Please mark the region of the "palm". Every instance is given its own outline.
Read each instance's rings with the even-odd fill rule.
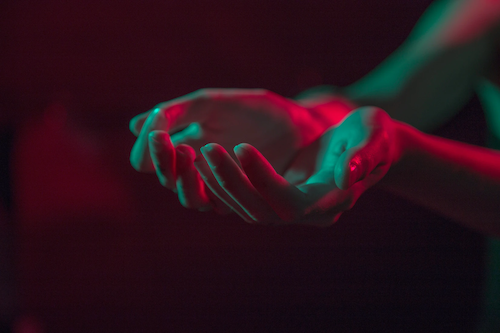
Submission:
[[[241,104],[221,102],[212,103],[208,109],[200,110],[204,115],[198,118],[199,122],[192,123],[184,130],[173,135],[172,142],[176,145],[183,143],[191,146],[197,151],[203,146],[211,142],[217,142],[232,154],[232,149],[238,144],[244,142],[249,143],[260,150],[278,172],[282,174],[294,155],[304,145],[300,127],[292,122],[287,110],[277,108],[271,111],[269,105],[256,108]]]
[[[307,109],[291,101],[273,93],[263,90],[203,90],[186,96],[180,99],[165,103],[152,112],[146,115],[147,119],[140,135],[144,137],[153,130],[162,130],[168,132],[174,145],[186,144],[192,147],[197,151],[203,146],[211,142],[217,142],[233,155],[232,150],[235,145],[243,142],[250,143],[262,153],[279,173],[283,174],[298,150],[307,145],[315,139],[326,129],[326,125],[313,118]],[[138,169],[148,169],[147,160],[149,155],[147,141],[139,138],[136,144],[134,155],[141,163]]]
[[[343,211],[349,209],[353,202],[354,196],[352,191],[343,191],[336,186],[334,175],[334,170],[336,161],[341,151],[332,139],[336,128],[332,128],[308,146],[301,150],[285,173],[284,178],[304,193],[303,203],[308,209],[308,213],[302,216],[300,223],[322,226],[329,225],[338,219]]]

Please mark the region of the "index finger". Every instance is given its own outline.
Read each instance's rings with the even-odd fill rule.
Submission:
[[[154,130],[165,130],[169,127],[160,108],[155,108],[148,116],[134,145],[131,150],[130,161],[132,165],[137,171],[146,172],[151,172],[155,170],[152,161],[150,154],[149,143],[148,137],[150,132]]]
[[[198,91],[159,105],[148,113],[139,115],[134,124],[138,126],[142,121],[143,124],[137,139],[132,149],[130,157],[130,161],[132,165],[137,171],[146,172],[151,172],[155,170],[151,160],[148,142],[148,136],[151,131],[155,130],[159,130],[170,133],[180,129],[195,121],[202,121],[202,119],[196,119],[201,117],[192,111],[200,110],[204,108],[201,104],[210,97],[203,91]]]
[[[145,121],[151,112],[151,110],[148,111],[140,114],[132,118],[129,123],[129,128],[132,133],[136,136],[138,136],[143,126]]]

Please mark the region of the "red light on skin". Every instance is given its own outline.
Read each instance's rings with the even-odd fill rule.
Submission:
[[[436,10],[436,15],[448,16],[448,19],[443,20],[443,23],[437,26],[433,26],[429,29],[420,33],[434,36],[430,39],[432,44],[444,46],[455,46],[467,43],[485,34],[496,27],[500,18],[500,1],[496,0],[474,0],[472,1],[461,1],[451,6],[444,7],[440,10]],[[435,6],[440,6],[440,3],[436,3]],[[437,32],[440,28],[441,31]]]

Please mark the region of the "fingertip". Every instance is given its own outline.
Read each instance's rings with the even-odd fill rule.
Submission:
[[[177,149],[178,147],[176,149],[176,165],[177,165],[176,169],[180,172],[182,167],[184,167],[187,162],[188,158],[188,154],[187,154],[181,149]]]
[[[153,130],[155,131],[151,131],[148,135],[148,141],[151,142],[155,144],[162,144],[168,141],[168,137],[169,137],[167,133],[163,131],[157,130]]]
[[[203,153],[210,153],[214,151],[225,150],[219,144],[215,143],[208,143],[200,148],[200,151]]]
[[[146,118],[144,114],[139,114],[131,119],[129,123],[129,128],[132,133],[136,136],[140,136],[139,135],[144,124]]]
[[[272,166],[266,158],[254,147],[249,144],[243,143],[235,146],[235,153],[242,167],[250,180],[258,182],[272,180],[276,178],[276,172]]]
[[[236,145],[233,149],[233,150],[240,163],[242,167],[246,165],[250,162],[250,157],[252,153],[252,148],[254,148],[250,145],[245,143],[243,143]]]
[[[250,144],[246,143],[241,143],[237,145],[236,145],[233,149],[235,153],[239,153],[243,154],[250,151],[252,147]]]
[[[136,154],[133,148],[130,154],[129,159],[131,165],[135,170],[140,172],[141,171],[139,167],[139,163],[137,161]]]
[[[140,135],[139,134],[139,131],[137,131],[136,126],[137,121],[136,118],[138,117],[135,117],[131,119],[129,123],[129,130],[136,136]]]
[[[218,144],[214,143],[210,143],[200,148],[200,150],[202,154],[208,163],[211,168],[213,168],[218,167],[222,160],[222,154],[227,153],[223,147]]]
[[[176,149],[177,159],[177,163],[176,167],[177,171],[176,187],[178,190],[178,196],[181,203],[184,207],[192,209],[197,209],[201,211],[206,211],[212,209],[210,202],[206,194],[204,184],[193,164],[193,161],[195,157],[195,153],[193,148],[187,145],[179,145]]]
[[[190,146],[185,144],[181,144],[176,147],[176,150],[179,154],[179,152],[183,154],[187,157],[192,161],[194,161],[196,157],[196,153],[194,149]]]
[[[179,163],[177,154],[173,146],[167,133],[165,132],[156,130],[149,133],[147,138],[148,142],[149,152],[148,156],[150,157],[152,168],[156,173],[161,184],[168,189],[175,189],[176,169],[176,164]]]
[[[151,157],[157,156],[156,160],[157,162],[161,155],[166,156],[170,159],[171,158],[175,159],[175,149],[168,133],[161,131],[157,130],[149,133],[148,136],[148,145]]]
[[[142,150],[136,145],[134,145],[131,152],[129,160],[130,160],[130,163],[135,170],[139,172],[150,172],[154,171],[154,168],[152,163],[150,159],[143,160],[142,155],[143,157]]]
[[[191,165],[194,161],[196,156],[193,148],[187,145],[182,144],[184,145],[180,145],[175,148],[176,156],[176,169],[178,173],[181,173],[191,168]]]

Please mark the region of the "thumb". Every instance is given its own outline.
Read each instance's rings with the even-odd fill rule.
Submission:
[[[371,171],[373,169],[371,161],[365,153],[358,147],[353,147],[348,149],[340,155],[334,168],[334,177],[337,187],[343,190],[347,190],[356,183],[364,179]]]

